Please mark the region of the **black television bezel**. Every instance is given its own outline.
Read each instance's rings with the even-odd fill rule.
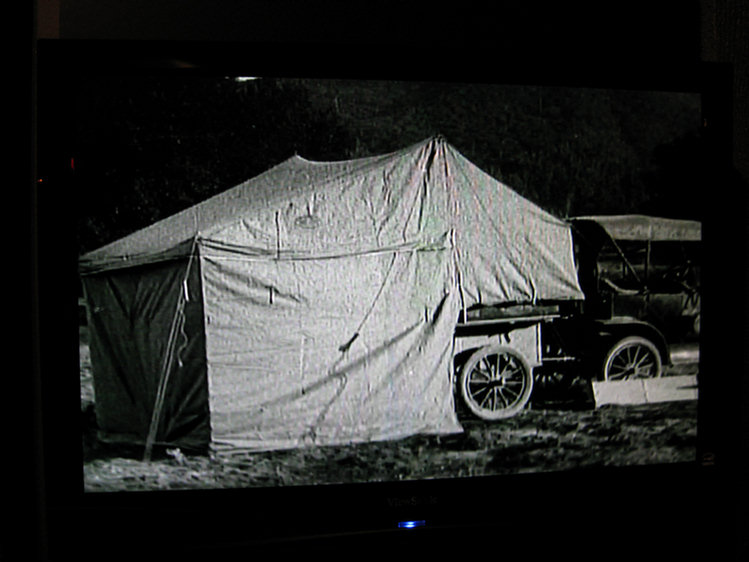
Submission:
[[[297,77],[502,82],[511,84],[684,91],[698,92],[703,99],[703,120],[709,163],[716,171],[716,185],[706,189],[705,242],[708,248],[731,248],[744,256],[744,193],[726,191],[735,205],[720,203],[714,192],[731,189],[739,182],[731,169],[731,69],[719,63],[629,68],[619,64],[603,68],[598,65],[502,63],[495,76],[458,63],[470,59],[470,48],[453,48],[448,56],[420,61],[418,69],[409,64],[392,64],[404,46],[358,45],[356,68],[340,58],[341,50],[353,48],[336,44],[247,44],[187,42],[41,40],[38,45],[37,171],[34,181],[38,326],[36,343],[40,403],[44,539],[51,553],[113,550],[123,557],[143,553],[205,552],[215,554],[321,548],[343,544],[378,546],[415,544],[437,551],[438,545],[499,529],[514,540],[505,549],[520,554],[532,542],[537,551],[554,552],[554,544],[568,552],[571,544],[603,547],[612,536],[604,518],[616,508],[619,518],[658,518],[660,533],[677,533],[683,526],[696,524],[701,533],[723,534],[734,517],[731,508],[716,504],[716,498],[729,498],[737,478],[740,383],[738,378],[703,377],[700,381],[698,456],[694,463],[613,468],[461,479],[254,489],[87,494],[83,492],[78,387],[60,373],[78,365],[76,331],[66,327],[77,326],[77,258],[67,168],[66,133],[73,111],[66,84],[84,74],[119,73],[262,75]],[[727,313],[720,300],[725,274],[744,280],[743,261],[727,265],[708,250],[705,271],[705,305],[701,368],[728,374],[746,359],[728,356],[724,349],[743,349],[743,319]],[[398,528],[398,521],[423,520],[426,527],[408,531]],[[697,537],[678,544],[678,549],[693,544],[709,550]],[[741,290],[735,309],[744,310]],[[726,335],[727,318],[735,328]]]

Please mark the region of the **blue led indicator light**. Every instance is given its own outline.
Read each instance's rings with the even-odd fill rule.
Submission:
[[[398,528],[409,529],[420,527],[425,527],[425,520],[410,520],[408,521],[402,521],[398,523]]]

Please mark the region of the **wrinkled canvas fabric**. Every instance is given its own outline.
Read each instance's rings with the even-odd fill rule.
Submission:
[[[290,447],[308,444],[332,444],[388,439],[420,433],[445,433],[461,431],[454,414],[450,381],[452,332],[459,302],[449,290],[450,264],[446,249],[426,252],[398,251],[382,255],[353,256],[303,263],[223,260],[215,254],[203,260],[205,275],[209,396],[214,442],[261,449]],[[236,299],[213,298],[233,292],[229,284],[250,282],[257,290]],[[429,289],[419,291],[419,277],[428,277],[421,284]]]
[[[569,226],[485,173],[459,154],[453,147],[446,145],[445,150],[446,176],[447,188],[458,198],[457,215],[455,219],[456,249],[459,259],[461,286],[467,306],[513,303],[536,303],[540,301],[573,300],[582,298],[575,271],[573,248]]]
[[[292,188],[280,202],[257,206],[249,216],[201,236],[200,251],[204,283],[209,391],[214,441],[261,449],[390,439],[420,433],[447,433],[461,431],[455,415],[451,389],[452,333],[459,308],[451,235],[451,216],[444,212],[450,194],[433,188],[423,177],[433,148],[426,146],[406,163],[399,157],[354,164],[314,165],[297,159],[289,163],[289,185],[314,186],[297,192]]]
[[[441,434],[460,431],[453,404],[452,373],[452,335],[461,310],[479,304],[529,303],[583,298],[576,279],[569,227],[475,167],[442,139],[436,138],[388,155],[341,162],[317,163],[295,156],[256,178],[82,258],[81,269],[92,277],[125,273],[130,263],[198,258],[203,311],[203,332],[191,336],[205,339],[205,374],[212,443],[220,445],[267,449],[391,439],[419,433]]]

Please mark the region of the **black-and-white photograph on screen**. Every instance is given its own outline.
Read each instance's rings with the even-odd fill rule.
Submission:
[[[79,203],[79,336],[84,488],[86,492],[270,487],[455,478],[695,461],[696,455],[700,317],[701,201],[685,195],[701,182],[701,98],[697,93],[494,84],[236,77],[130,76],[83,80],[76,94],[74,151],[69,165]]]

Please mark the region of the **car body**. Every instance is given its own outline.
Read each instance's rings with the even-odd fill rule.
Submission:
[[[482,419],[495,420],[515,415],[527,404],[533,392],[568,388],[572,378],[612,381],[659,377],[671,362],[670,347],[676,343],[697,340],[699,335],[701,226],[699,222],[637,215],[583,217],[571,219],[578,279],[585,297],[582,301],[477,308],[468,312],[456,331],[456,365],[459,375],[457,384],[462,400],[473,414]]]
[[[700,306],[701,224],[697,221],[632,215],[582,217],[571,219],[575,240],[580,282],[585,294],[586,311],[601,319],[629,317],[647,322],[661,331],[670,343],[696,340],[699,336]]]

